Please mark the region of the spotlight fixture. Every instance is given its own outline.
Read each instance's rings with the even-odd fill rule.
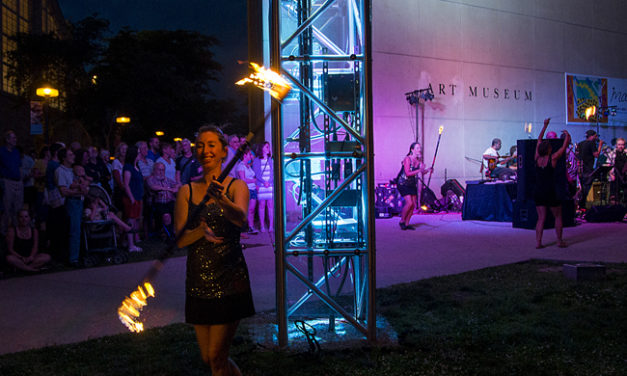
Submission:
[[[430,83],[428,88],[420,89],[405,93],[406,99],[410,105],[418,104],[421,99],[424,101],[430,101],[434,99],[434,95],[433,90]]]

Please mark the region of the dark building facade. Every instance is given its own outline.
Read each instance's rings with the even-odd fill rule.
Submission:
[[[2,135],[6,129],[14,129],[18,136],[19,143],[23,145],[34,145],[40,143],[35,139],[42,136],[31,136],[30,122],[30,105],[22,99],[17,97],[18,91],[13,82],[6,76],[11,63],[7,53],[16,47],[16,43],[12,38],[19,32],[38,33],[48,33],[53,32],[61,36],[66,29],[65,21],[57,0],[1,0],[0,13],[0,22],[2,33],[2,41],[0,55],[2,62],[0,75],[2,82],[0,93],[0,128]],[[59,98],[51,103],[52,107],[58,107]],[[34,93],[31,100],[41,100]]]

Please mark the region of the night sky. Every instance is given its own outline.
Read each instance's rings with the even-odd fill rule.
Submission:
[[[211,85],[217,97],[222,95],[221,88],[226,87],[227,92],[223,94],[232,98],[236,93],[231,89],[234,83],[246,73],[246,67],[237,64],[237,60],[247,60],[247,9],[246,0],[219,1],[215,0],[57,0],[65,18],[74,22],[97,13],[99,17],[109,20],[111,32],[115,33],[126,25],[133,30],[193,30],[219,38],[221,44],[214,49],[216,60],[223,66],[221,82]]]

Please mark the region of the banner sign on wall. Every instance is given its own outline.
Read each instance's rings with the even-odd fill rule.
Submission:
[[[597,122],[597,115],[599,124],[610,125],[618,125],[623,126],[627,125],[627,79],[621,79],[582,75],[565,73],[565,80],[566,104],[566,124],[588,124]],[[595,114],[586,119],[586,109],[595,106]]]

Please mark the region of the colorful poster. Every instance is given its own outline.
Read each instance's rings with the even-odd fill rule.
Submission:
[[[627,79],[622,79],[572,74],[566,73],[565,78],[566,104],[566,120],[567,124],[597,124],[623,126],[627,125]],[[586,111],[591,112],[590,108],[594,108],[594,112],[587,117]]]

